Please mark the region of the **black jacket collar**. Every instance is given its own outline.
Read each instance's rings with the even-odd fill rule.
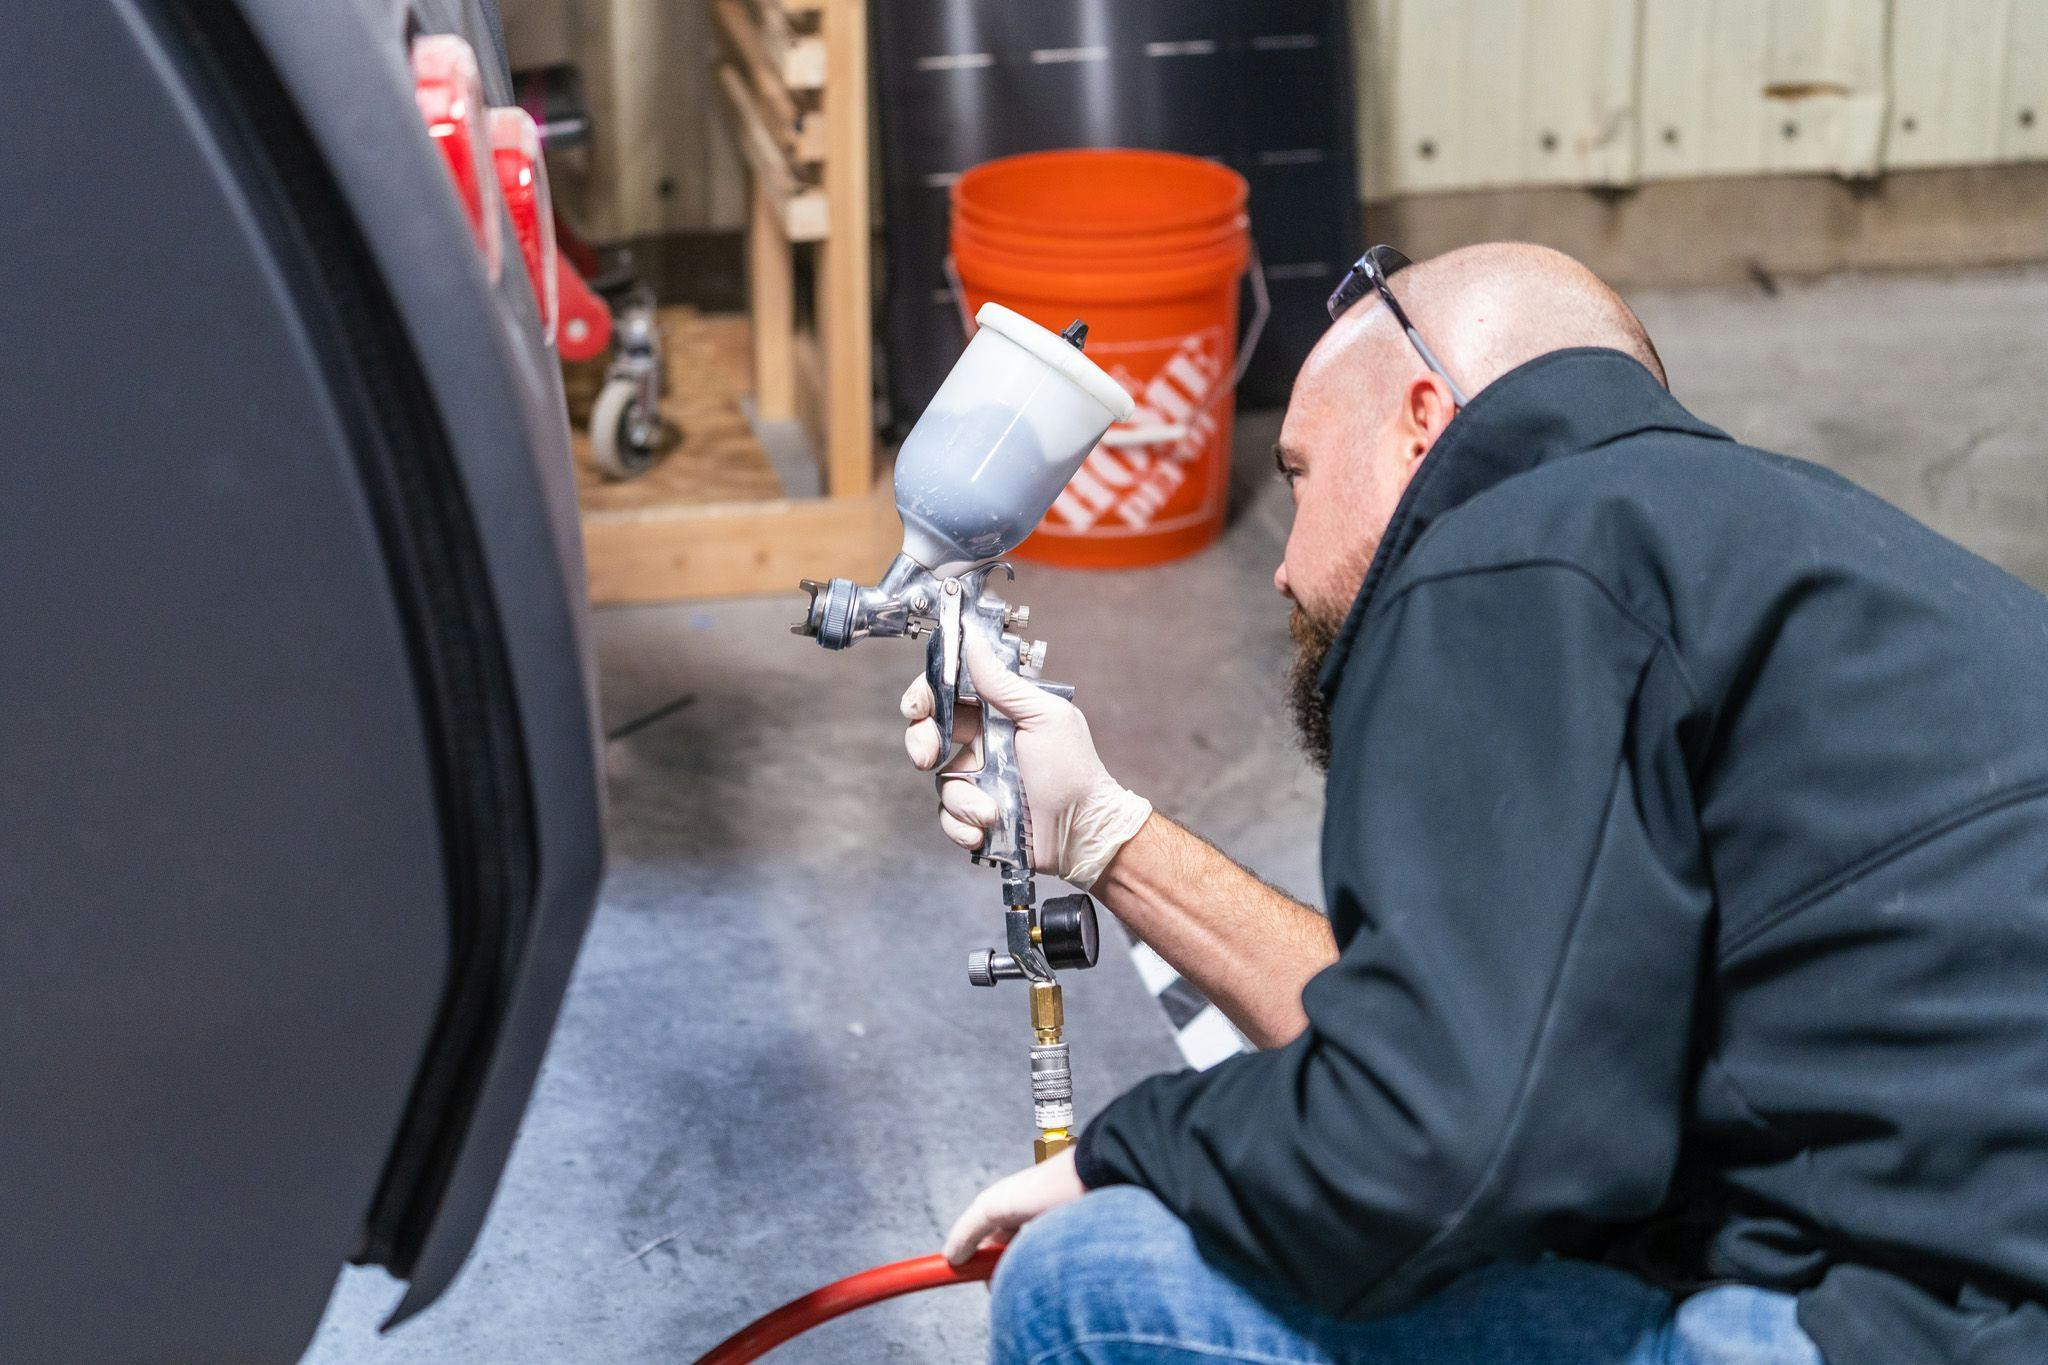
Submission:
[[[1651,430],[1680,431],[1727,440],[1726,434],[1689,414],[1639,362],[1616,349],[1582,347],[1549,352],[1519,366],[1485,387],[1454,417],[1427,455],[1399,502],[1340,633],[1324,663],[1320,682],[1325,695],[1332,695],[1379,585],[1437,519],[1497,484],[1550,461],[1597,448],[1624,437]]]

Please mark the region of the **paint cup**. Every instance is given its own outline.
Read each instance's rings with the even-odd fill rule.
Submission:
[[[904,554],[943,576],[1007,553],[1029,536],[1111,424],[1132,415],[1133,399],[1080,349],[1053,332],[999,304],[987,303],[978,310],[973,338],[901,446],[893,483],[905,531]]]

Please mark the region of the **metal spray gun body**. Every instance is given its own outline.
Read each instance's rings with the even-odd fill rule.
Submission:
[[[1031,986],[1033,1027],[1038,1036],[1031,1053],[1031,1074],[1039,1159],[1069,1146],[1073,1114],[1071,1077],[1056,970],[1093,967],[1098,943],[1095,907],[1086,895],[1059,897],[1038,905],[1032,871],[1030,822],[1019,769],[1014,721],[985,705],[980,720],[980,767],[942,780],[972,782],[993,801],[999,815],[973,860],[1001,873],[1004,944],[972,954],[968,967],[971,984],[987,987],[1015,978]],[[1008,631],[1028,621],[1028,608],[1011,606],[989,588],[989,579],[1005,565],[991,562],[944,579],[900,554],[877,587],[863,588],[843,579],[801,585],[813,595],[805,621],[792,629],[836,650],[869,636],[926,637],[926,679],[932,691],[942,753],[951,753],[957,707],[979,701],[965,663],[966,641],[978,636],[1003,666],[1028,676],[1044,658],[1044,642],[1026,643]],[[1031,679],[1053,695],[1072,699],[1072,687]]]
[[[1030,533],[1110,423],[1130,416],[1131,399],[1080,352],[1086,330],[1079,322],[1058,336],[992,303],[977,316],[980,329],[899,453],[895,490],[906,529],[905,548],[873,588],[844,579],[801,584],[811,597],[805,620],[791,629],[835,650],[867,637],[926,637],[926,672],[943,754],[951,754],[958,706],[979,701],[964,659],[969,638],[981,640],[1002,665],[1055,695],[1071,700],[1073,688],[1036,679],[1047,648],[1010,633],[1028,622],[1029,608],[1008,604],[989,587],[996,570],[1014,576],[998,558]],[[1098,932],[1094,903],[1084,894],[1037,902],[1032,870],[1030,822],[1018,764],[1015,723],[991,706],[981,707],[980,768],[941,780],[974,782],[1000,813],[975,859],[1001,875],[1004,943],[971,956],[969,981],[984,988],[1012,978],[1029,983],[1033,1037],[1030,1071],[1040,1161],[1072,1145],[1073,1096],[1061,992],[1054,971],[1090,967],[1097,960]]]

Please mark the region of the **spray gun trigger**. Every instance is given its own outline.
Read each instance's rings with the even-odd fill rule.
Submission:
[[[961,690],[963,594],[958,580],[946,580],[939,605],[938,618],[928,646],[926,670],[928,684],[934,696],[934,718],[940,733],[942,754],[950,753],[953,745],[955,702]]]

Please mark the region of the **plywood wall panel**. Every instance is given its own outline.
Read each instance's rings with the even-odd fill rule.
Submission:
[[[1359,35],[1361,146],[1368,149],[1362,168],[1368,196],[1526,184],[1626,184],[1635,176],[1638,124],[1635,112],[1639,0],[1362,0],[1353,13]]]
[[[2013,0],[2008,43],[2007,79],[1998,142],[1999,157],[2006,160],[2048,160],[2048,0]]]
[[[2048,158],[2048,0],[1894,0],[1891,63],[1894,104],[1889,129],[1888,165],[1904,168],[1967,165]]]
[[[1767,45],[1765,0],[1646,0],[1643,10],[1641,58],[1641,174],[1646,178],[1684,178],[1754,169],[1762,162],[1761,130],[1753,97],[1729,98],[1730,92],[1754,85]]]
[[[1894,100],[1887,163],[1900,168],[1983,163],[1999,155],[2012,0],[1910,0],[1894,6],[1890,71]]]
[[[707,6],[699,0],[503,0],[508,46],[516,65],[572,61],[581,73],[594,127],[590,144],[552,164],[559,191],[582,227],[599,240],[740,227],[745,217],[745,182],[732,136],[724,126],[710,71],[715,51]]]
[[[1880,0],[1644,0],[1642,60],[1642,173],[1645,180],[1794,171],[1859,175],[1875,174],[1881,163],[1884,130],[1886,5]]]
[[[1382,41],[1371,54],[1373,74],[1384,94],[1380,105],[1385,120],[1374,132],[1386,141],[1384,189],[1390,193],[1424,192],[1482,183],[1482,157],[1466,136],[1464,92],[1472,88],[1464,57],[1471,16],[1467,0],[1444,0],[1433,7],[1396,2],[1378,6],[1386,18]],[[1412,73],[1435,73],[1426,79]]]
[[[1355,144],[1358,149],[1361,198],[1369,202],[1394,196],[1400,178],[1394,163],[1397,129],[1397,82],[1393,74],[1398,70],[1399,56],[1396,46],[1400,0],[1352,0],[1350,28],[1357,54],[1352,66],[1354,86]]]
[[[1639,0],[1544,0],[1532,7],[1535,22],[1527,34],[1525,92],[1521,128],[1522,163],[1527,184],[1626,185],[1637,179],[1639,127],[1638,85]]]
[[[1830,172],[1847,176],[1872,176],[1880,169],[1887,98],[1886,48],[1889,5],[1886,0],[1770,0],[1769,37],[1758,95],[1764,103],[1765,170],[1787,172]]]

